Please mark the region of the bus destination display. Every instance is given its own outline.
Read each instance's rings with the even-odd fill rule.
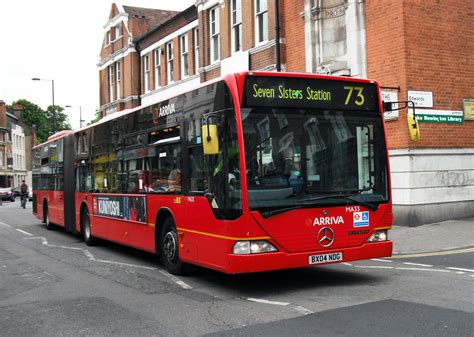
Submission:
[[[306,78],[250,76],[246,78],[244,96],[244,107],[268,107],[315,108],[361,110],[368,111],[377,110],[377,88],[375,84],[367,83]]]

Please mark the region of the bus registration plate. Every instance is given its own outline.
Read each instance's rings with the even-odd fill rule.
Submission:
[[[321,264],[337,262],[343,261],[343,256],[342,252],[336,252],[332,253],[324,254],[313,255],[309,256],[309,264]]]

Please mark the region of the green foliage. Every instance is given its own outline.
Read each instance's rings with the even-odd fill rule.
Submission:
[[[21,99],[13,102],[12,106],[17,104],[23,106],[22,121],[30,127],[36,126],[37,139],[39,144],[45,141],[52,134],[54,129],[56,132],[64,130],[70,130],[71,126],[68,121],[68,116],[63,113],[64,108],[56,105],[55,106],[49,105],[46,111],[42,110],[39,106],[25,99]],[[56,122],[53,126],[53,116],[55,110],[56,112]]]
[[[89,125],[93,124],[97,122],[101,119],[101,114],[100,110],[96,110],[94,119],[93,119],[86,124]]]

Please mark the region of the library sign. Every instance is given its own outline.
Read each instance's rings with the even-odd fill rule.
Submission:
[[[422,109],[416,109],[416,117],[418,122],[423,123],[437,123],[458,124],[462,124],[464,120],[464,116],[463,111],[440,110]]]

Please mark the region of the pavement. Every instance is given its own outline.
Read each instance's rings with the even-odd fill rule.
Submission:
[[[453,250],[465,248],[470,248],[474,247],[474,217],[469,217],[455,220],[449,220],[415,227],[393,226],[389,233],[389,239],[394,242],[393,255],[399,255],[425,253]]]

